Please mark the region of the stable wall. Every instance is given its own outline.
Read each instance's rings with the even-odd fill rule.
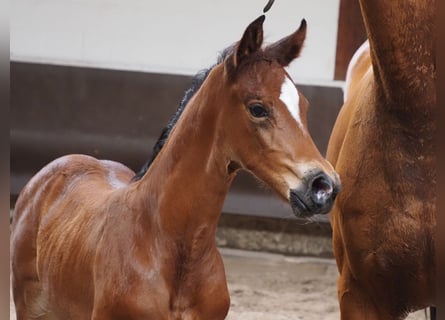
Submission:
[[[171,0],[155,1],[129,0],[124,1],[100,0],[79,0],[75,1],[45,0],[16,0],[11,3],[11,37],[10,44],[12,61],[92,67],[121,70],[188,75],[194,74],[201,69],[214,63],[218,52],[239,39],[247,25],[261,14],[266,1],[246,0],[205,1],[201,0],[175,1]],[[290,66],[290,73],[296,82],[322,84],[331,83],[334,78],[335,60],[339,11],[339,0],[277,0],[268,13],[264,26],[265,42],[272,42],[296,30],[304,17],[308,21],[307,39],[301,57]]]
[[[35,172],[48,162],[61,155],[69,153],[82,153],[123,162],[135,171],[145,162],[161,130],[175,110],[185,90],[190,86],[192,74],[215,63],[219,51],[240,38],[246,26],[261,13],[266,1],[216,1],[192,0],[188,1],[96,0],[16,0],[11,3],[10,36],[11,72],[11,178],[10,182],[12,203],[23,186]],[[308,21],[307,39],[300,58],[291,64],[289,71],[299,89],[310,102],[308,119],[309,129],[317,146],[324,153],[335,118],[342,103],[342,81],[347,61],[363,39],[360,26],[356,27],[360,10],[349,0],[276,0],[264,23],[265,42],[270,43],[296,30],[302,18]],[[314,218],[317,223],[309,225],[294,218],[290,208],[248,174],[243,173],[236,179],[224,206],[221,220],[217,240],[219,245],[297,254],[331,255],[330,231],[327,215]]]

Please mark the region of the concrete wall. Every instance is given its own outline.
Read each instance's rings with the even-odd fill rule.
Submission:
[[[11,98],[10,127],[11,159],[11,195],[16,195],[31,176],[47,163],[60,156],[71,153],[79,153],[88,154],[101,159],[111,159],[121,162],[137,171],[150,155],[151,149],[168,120],[175,111],[184,92],[191,84],[191,76],[134,72],[13,62],[11,66]],[[227,198],[223,210],[228,213],[286,218],[293,217],[290,207],[269,190],[259,185],[257,181],[245,172],[237,177]],[[299,85],[299,89],[311,103],[308,114],[308,127],[317,146],[324,154],[332,126],[341,103],[342,93],[338,88]]]
[[[248,24],[261,14],[266,1],[242,0],[209,1],[199,0],[180,1],[110,0],[13,0],[11,4],[10,32],[11,80],[11,194],[16,195],[31,175],[55,157],[68,153],[82,153],[123,162],[135,170],[146,160],[153,144],[165,123],[174,112],[184,91],[190,84],[190,76],[214,63],[219,51],[239,39]],[[301,57],[290,65],[290,73],[310,102],[309,117],[309,129],[318,147],[324,153],[330,132],[341,103],[341,82],[333,81],[334,76],[339,6],[339,0],[276,0],[266,19],[264,27],[266,42],[273,42],[297,29],[303,17],[308,21],[307,39]],[[241,215],[255,215],[290,219],[292,215],[290,208],[268,190],[264,190],[254,179],[244,174],[237,178],[224,206],[224,212]],[[328,222],[325,215],[319,221]]]
[[[154,1],[137,0],[13,0],[11,4],[11,36],[10,40],[11,60],[16,61],[81,66],[163,73],[191,75],[203,68],[213,64],[219,51],[239,39],[247,25],[260,14],[267,1],[245,0],[206,1],[202,0],[175,1],[171,0]],[[272,42],[294,31],[304,17],[308,23],[307,39],[301,58],[290,65],[290,72],[296,82],[305,84],[334,85],[335,56],[339,10],[339,0],[277,0],[267,15],[265,26],[265,42]]]

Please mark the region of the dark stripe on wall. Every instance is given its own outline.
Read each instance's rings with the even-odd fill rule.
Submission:
[[[11,110],[10,114],[11,172],[11,196],[16,196],[28,179],[47,163],[60,156],[71,153],[84,153],[103,159],[110,159],[121,162],[137,171],[147,159],[155,142],[164,126],[175,111],[185,91],[191,84],[191,77],[187,76],[135,72],[11,62]],[[317,145],[324,155],[331,130],[342,101],[342,90],[338,88],[298,85],[300,90],[310,102],[308,119],[310,131]],[[235,181],[227,206],[233,213],[269,216],[275,216],[277,208],[283,211],[277,215],[288,216],[287,211],[271,192],[259,187],[255,179],[246,174],[242,174]],[[261,199],[263,205],[259,208],[246,209],[242,202],[247,199]]]

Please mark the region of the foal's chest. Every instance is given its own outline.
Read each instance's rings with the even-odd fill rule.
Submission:
[[[228,292],[226,288],[222,286],[208,287],[208,288],[197,286],[196,291],[191,294],[181,294],[173,299],[171,306],[170,319],[173,320],[209,320],[213,319],[217,320],[225,318],[228,312],[230,304],[230,300]]]

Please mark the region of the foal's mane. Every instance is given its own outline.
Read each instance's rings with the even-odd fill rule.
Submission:
[[[162,149],[175,125],[188,103],[194,95],[200,88],[214,67],[223,62],[225,58],[233,52],[235,45],[231,45],[220,52],[216,63],[210,67],[202,70],[197,73],[193,78],[192,82],[192,86],[187,90],[185,92],[184,96],[180,102],[178,107],[175,113],[171,118],[167,124],[163,129],[159,137],[152,150],[152,153],[150,157],[140,170],[132,179],[132,181],[137,181],[141,179],[145,174],[148,170],[151,164]]]

